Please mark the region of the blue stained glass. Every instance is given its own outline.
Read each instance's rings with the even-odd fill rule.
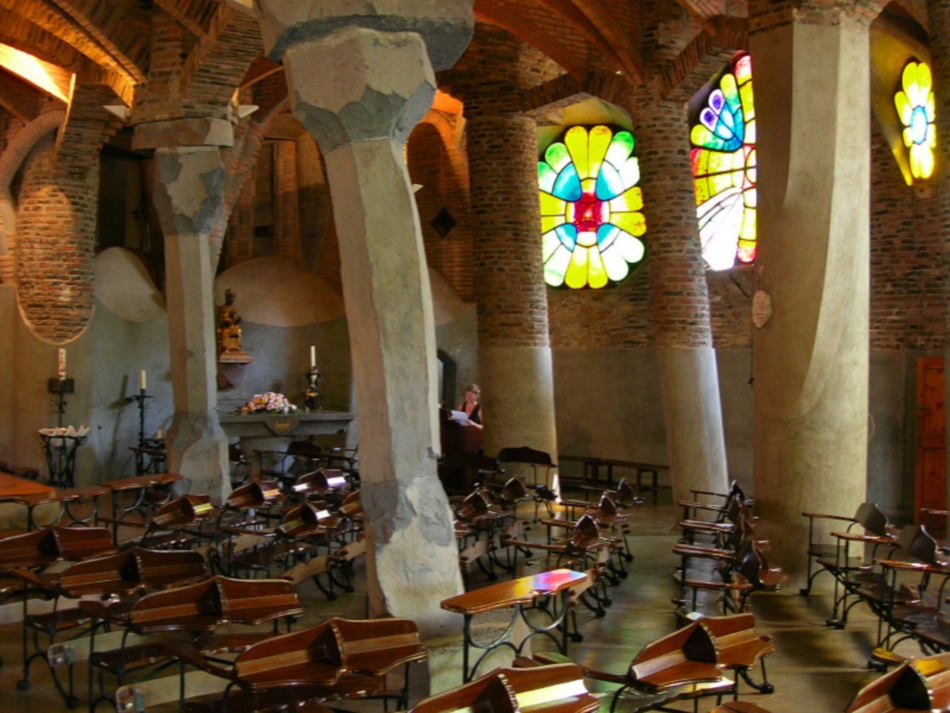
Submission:
[[[606,223],[599,226],[597,230],[597,241],[599,248],[603,251],[610,247],[620,232],[620,228],[610,223]]]
[[[578,232],[576,226],[572,224],[563,224],[555,228],[555,232],[563,245],[572,251],[576,245]]]
[[[639,189],[633,190],[640,179],[639,163],[634,155],[635,139],[629,131],[612,132],[608,127],[602,125],[590,128],[575,126],[566,132],[564,142],[552,144],[545,152],[545,160],[539,166],[539,174],[544,280],[552,287],[600,289],[625,278],[629,272],[629,265],[643,260],[645,252],[642,240],[625,232],[631,230],[642,236],[646,229]]]
[[[625,190],[623,184],[624,183],[620,173],[611,163],[605,162],[601,165],[601,170],[597,178],[595,190],[596,197],[600,200],[610,200],[621,194]]]
[[[572,162],[559,174],[554,184],[552,193],[557,197],[563,200],[571,202],[579,200],[583,193],[579,176],[575,166]]]

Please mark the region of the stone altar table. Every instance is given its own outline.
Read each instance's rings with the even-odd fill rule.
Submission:
[[[271,414],[258,413],[245,415],[239,414],[220,415],[219,419],[222,427],[230,438],[257,438],[338,434],[346,433],[349,424],[355,417],[353,413],[321,410],[307,413]]]

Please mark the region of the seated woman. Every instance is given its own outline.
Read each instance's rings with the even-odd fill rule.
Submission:
[[[465,388],[465,400],[459,405],[458,410],[465,413],[468,418],[466,425],[471,425],[481,429],[483,428],[483,413],[479,402],[480,394],[480,387],[476,384],[472,383]]]

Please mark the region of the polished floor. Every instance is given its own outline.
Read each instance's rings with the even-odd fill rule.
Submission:
[[[865,608],[857,607],[844,631],[824,626],[831,604],[830,579],[824,574],[809,598],[792,591],[756,594],[752,600],[759,631],[773,638],[776,651],[767,661],[768,675],[776,690],[769,696],[748,692],[743,697],[774,713],[843,711],[857,691],[880,674],[866,668],[875,633],[875,622]],[[636,558],[629,566],[629,576],[608,590],[613,601],[603,618],[579,609],[579,629],[584,641],[571,644],[570,657],[592,668],[621,673],[642,646],[675,628],[672,599],[682,595],[672,576],[678,560],[670,553],[677,536],[674,508],[661,497],[660,504],[649,503],[637,509],[632,520],[630,544]],[[31,713],[67,710],[67,706],[52,686],[49,671],[42,660],[32,665],[30,691],[19,690],[17,683],[22,677],[20,627],[16,623],[0,627],[0,653],[4,663],[0,670],[0,713]],[[309,580],[298,588],[307,608],[306,625],[334,615],[361,617],[366,611],[365,589],[357,578],[357,591],[329,603]],[[85,709],[85,667],[77,664],[77,689]],[[473,575],[472,588],[490,583],[480,574]],[[697,708],[701,713],[710,710],[715,702],[703,699]],[[692,702],[677,705],[684,711],[693,710]],[[531,536],[540,537],[538,528]],[[101,704],[99,711],[110,709]]]

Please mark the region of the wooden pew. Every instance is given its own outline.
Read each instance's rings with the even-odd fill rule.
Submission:
[[[346,478],[342,470],[321,468],[314,471],[303,474],[296,479],[291,487],[290,494],[300,499],[322,499],[338,505],[351,489],[351,484]]]
[[[17,596],[21,602],[5,606],[12,610],[0,613],[0,620],[20,622],[23,628],[22,649],[23,678],[16,683],[19,690],[29,690],[31,686],[29,675],[32,663],[39,658],[45,658],[46,648],[39,645],[39,634],[47,635],[50,645],[65,632],[85,625],[89,619],[76,609],[60,610],[57,594],[44,584],[31,580],[37,572],[43,571],[46,576],[54,577],[74,562],[113,551],[112,537],[107,529],[94,527],[73,527],[52,526],[44,529],[0,539],[0,568],[22,582],[22,590]],[[68,705],[74,701],[71,675],[67,686],[53,673],[54,684]],[[36,598],[53,602],[49,607],[32,608],[32,603]],[[31,630],[36,651],[30,652]]]
[[[774,693],[774,686],[768,682],[765,665],[765,658],[775,652],[771,637],[760,634],[756,629],[756,623],[753,615],[746,613],[721,617],[702,617],[697,619],[711,635],[715,645],[717,665],[721,668],[734,671],[737,675],[735,695],[738,695],[738,681],[740,676],[752,688],[762,694]],[[758,664],[762,669],[762,683],[752,680],[750,672]]]
[[[712,695],[720,696],[733,689],[733,682],[724,676],[718,663],[716,645],[708,629],[696,621],[648,644],[636,655],[625,673],[615,674],[582,666],[585,676],[591,679],[619,685],[612,694],[610,712],[614,713],[620,700],[631,701],[637,710],[654,708],[676,701],[689,700]],[[556,654],[540,653],[535,655],[534,660],[543,664],[566,662],[565,658]]]
[[[388,618],[368,620],[354,620],[334,618],[310,628],[266,639],[254,644],[238,655],[233,665],[225,665],[215,658],[203,655],[197,646],[172,644],[168,647],[186,664],[227,681],[220,708],[213,702],[202,708],[193,703],[190,710],[252,710],[251,701],[282,694],[280,689],[291,689],[297,693],[282,692],[299,700],[335,698],[366,697],[367,691],[396,700],[397,709],[406,707],[409,664],[427,660],[428,654],[422,643],[415,623],[407,619]],[[385,676],[400,666],[406,666],[404,684],[397,692],[387,689]]]
[[[589,693],[584,683],[582,668],[573,664],[556,664],[531,668],[516,668],[498,669],[458,688],[432,696],[416,704],[408,713],[457,713],[461,711],[478,711],[484,713],[592,713],[598,710],[599,700]]]
[[[199,650],[219,652],[239,650],[272,634],[253,632],[209,636],[226,623],[254,627],[273,621],[273,632],[281,618],[290,621],[301,615],[303,610],[293,584],[285,580],[272,579],[240,580],[217,576],[193,583],[149,594],[131,604],[111,605],[105,602],[83,601],[80,605],[103,622],[139,637],[150,637],[144,644],[129,638],[118,649],[106,651],[96,650],[96,637],[90,641],[90,687],[94,670],[111,674],[117,679],[117,691],[128,684],[127,678],[134,672],[139,678],[152,677],[166,668],[173,659],[174,652],[168,649],[170,637],[192,644]],[[181,685],[179,675],[152,683],[153,688],[168,687],[177,691]],[[100,677],[101,696],[96,701],[110,698]]]

